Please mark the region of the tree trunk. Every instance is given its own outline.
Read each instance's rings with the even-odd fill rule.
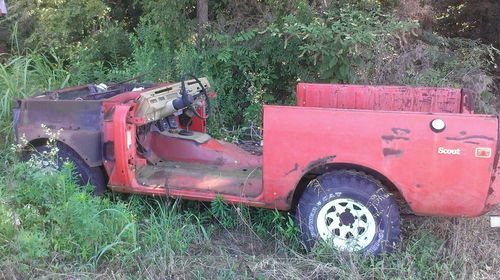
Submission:
[[[208,24],[208,0],[197,0],[197,16],[199,28],[202,29]]]

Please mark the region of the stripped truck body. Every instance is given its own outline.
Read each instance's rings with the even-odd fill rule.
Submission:
[[[211,94],[200,95],[209,85],[207,80],[185,84],[123,84],[111,86],[103,90],[91,85],[50,92],[28,99],[20,100],[14,112],[14,125],[17,139],[23,138],[33,146],[45,145],[46,139],[41,123],[54,130],[62,129],[59,142],[76,153],[89,167],[102,169],[108,189],[121,192],[174,197],[211,202],[217,195],[232,203],[283,210],[299,208],[310,200],[312,185],[323,182],[359,181],[361,188],[382,187],[387,193],[401,197],[414,214],[471,217],[485,214],[500,204],[500,189],[498,165],[498,142],[499,124],[497,116],[474,114],[472,95],[463,90],[440,88],[421,88],[386,86],[369,86],[298,83],[296,106],[263,105],[263,156],[254,155],[233,144],[213,139],[206,132],[205,108]],[[343,240],[350,240],[352,235],[364,236],[370,233],[370,220],[382,225],[375,214],[372,218],[353,214],[363,210],[363,199],[352,196],[342,197],[340,191],[329,193],[329,199],[341,204],[328,204],[331,210],[303,208],[315,226],[322,212],[327,217],[343,206],[346,210],[338,214],[341,228],[333,228],[330,217],[323,228],[308,229],[306,219],[297,218],[306,239],[320,239],[324,236],[338,236]],[[376,237],[362,237],[367,240],[361,248],[369,253],[386,252],[388,247],[370,247]],[[187,123],[182,121],[191,105],[197,101],[199,105],[193,108],[198,114]],[[360,225],[356,234],[343,228],[354,228],[356,218]],[[399,226],[386,229],[393,234],[399,234]],[[345,249],[349,242],[339,242],[338,248]],[[174,104],[190,103],[179,109]],[[326,228],[332,232],[322,233]]]

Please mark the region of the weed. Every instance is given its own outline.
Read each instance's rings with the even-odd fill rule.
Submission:
[[[236,217],[235,213],[231,210],[231,206],[230,206],[224,201],[222,196],[217,196],[212,202],[211,204],[210,211],[214,218],[225,228],[226,228],[230,229],[235,227],[236,225]]]
[[[42,231],[38,231],[20,230],[17,236],[17,242],[19,253],[17,256],[19,261],[22,263],[32,264],[36,264],[42,259],[49,256],[49,241],[45,235]]]

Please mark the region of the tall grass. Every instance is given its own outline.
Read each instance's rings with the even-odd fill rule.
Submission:
[[[0,279],[29,278],[97,278],[105,279],[128,278],[168,279],[386,279],[497,279],[500,272],[500,232],[489,228],[487,219],[408,218],[403,221],[403,246],[392,255],[366,258],[356,254],[341,254],[327,247],[317,247],[309,254],[296,245],[293,223],[288,215],[270,210],[251,210],[244,207],[227,205],[220,199],[210,205],[139,196],[117,197],[110,195],[102,198],[90,196],[90,190],[78,188],[72,180],[70,167],[48,174],[25,163],[13,163],[0,173]]]
[[[3,137],[3,141],[6,142],[8,138],[12,136],[11,128],[12,124],[11,110],[15,100],[32,96],[43,91],[60,88],[67,86],[71,76],[67,70],[65,70],[63,61],[58,58],[54,53],[49,53],[43,54],[36,52],[28,52],[24,54],[10,57],[5,56],[0,66],[0,133]]]

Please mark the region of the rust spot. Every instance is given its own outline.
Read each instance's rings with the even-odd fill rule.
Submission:
[[[410,138],[402,136],[386,135],[384,135],[380,137],[383,138],[381,139],[388,141],[398,140],[402,140],[409,141],[410,139]]]
[[[215,159],[215,163],[219,165],[223,165],[224,164],[224,160],[223,156],[219,156]]]
[[[412,131],[411,130],[404,128],[392,128],[393,133],[397,135],[402,134],[408,134]]]
[[[288,193],[285,199],[285,203],[288,205],[291,205],[293,201],[293,199],[294,193],[296,189],[294,188],[293,190]]]
[[[311,162],[304,168],[303,167],[303,171],[306,170],[310,170],[316,167],[324,165],[335,158],[337,156],[333,155],[330,155],[332,156],[327,156]]]
[[[472,136],[460,137],[446,137],[447,140],[458,141],[460,141],[470,139],[482,139],[492,141],[495,139],[492,137],[481,135],[470,135]]]
[[[416,184],[416,188],[421,188],[422,186],[420,184]]]
[[[462,89],[462,93],[463,97],[461,106],[466,108],[467,110],[472,111],[474,110],[474,96],[472,92],[473,91]]]
[[[383,151],[383,155],[386,156],[394,156],[398,157],[402,155],[404,151],[395,149],[388,148],[384,148]]]
[[[466,135],[467,134],[466,131],[460,131],[459,134],[462,135]]]
[[[292,173],[293,172],[297,171],[299,166],[297,163],[295,163],[293,168],[284,174],[286,176]]]

